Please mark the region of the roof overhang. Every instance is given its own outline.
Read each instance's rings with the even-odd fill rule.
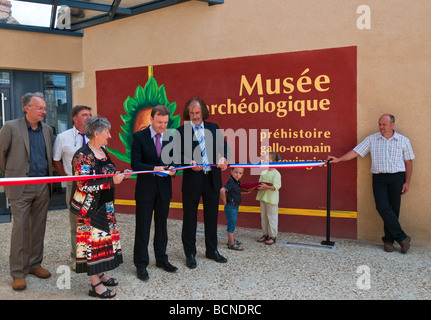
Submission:
[[[48,11],[50,6],[51,13],[49,21],[46,26],[39,26],[20,24],[12,17],[13,13],[10,12],[12,19],[0,19],[0,28],[27,31],[77,36],[82,36],[83,29],[100,24],[144,13],[191,1],[191,0],[22,0],[18,2],[27,2],[34,5],[47,6]],[[0,6],[5,7],[0,12],[5,16],[5,11],[16,1],[0,0]],[[223,4],[225,0],[192,0],[206,3],[210,6]]]

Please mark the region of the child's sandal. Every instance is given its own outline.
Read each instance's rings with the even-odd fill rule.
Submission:
[[[274,244],[276,242],[276,238],[274,237],[268,237],[268,238],[265,242],[265,244],[270,245]]]
[[[257,238],[257,242],[266,242],[264,241],[268,240],[268,235],[265,235],[261,236],[258,240]]]
[[[242,251],[243,249],[243,247],[241,247],[239,242],[237,241],[236,240],[233,244],[229,244],[229,242],[227,245],[228,249],[239,251]]]

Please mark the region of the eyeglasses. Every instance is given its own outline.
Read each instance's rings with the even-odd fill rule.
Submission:
[[[29,108],[33,108],[37,110],[38,111],[45,111],[45,113],[47,108],[45,107],[36,107],[28,106]]]

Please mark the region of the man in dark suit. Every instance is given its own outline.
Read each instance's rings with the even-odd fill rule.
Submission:
[[[32,185],[5,186],[5,192],[10,201],[13,220],[10,251],[10,272],[13,279],[12,286],[14,290],[22,290],[26,288],[26,277],[28,273],[33,274],[40,278],[47,278],[51,276],[50,272],[42,267],[44,239],[49,201],[51,194],[51,184],[30,184]],[[28,93],[22,96],[22,108],[25,116],[16,120],[7,121],[0,131],[0,169],[5,177],[40,177],[52,175],[52,157],[53,131],[52,127],[43,122],[46,112],[46,104],[41,93]]]
[[[197,212],[200,199],[203,199],[203,207],[206,253],[206,257],[222,263],[228,262],[226,258],[220,255],[217,248],[217,228],[219,199],[222,182],[221,171],[226,169],[228,165],[227,160],[229,156],[229,148],[217,124],[205,121],[209,118],[209,111],[204,101],[199,96],[189,100],[186,104],[183,116],[184,121],[189,121],[177,129],[180,137],[181,146],[176,148],[175,162],[183,164],[204,165],[184,170],[182,184],[183,218],[182,238],[183,246],[186,257],[186,265],[191,269],[196,268],[196,244]]]
[[[146,269],[149,262],[148,248],[152,218],[154,213],[155,228],[154,239],[154,250],[156,261],[156,266],[160,267],[169,272],[174,272],[178,269],[170,264],[166,253],[166,249],[168,240],[167,227],[167,220],[172,193],[171,176],[175,175],[175,171],[171,171],[167,177],[162,176],[155,174],[138,174],[135,191],[136,209],[136,226],[134,250],[134,263],[137,269],[137,275],[140,280],[148,280],[149,277]],[[154,171],[165,170],[167,164],[163,162],[161,155],[163,147],[169,142],[163,140],[163,133],[167,128],[170,111],[166,106],[158,105],[153,108],[151,114],[151,125],[145,129],[134,133],[131,151],[131,166],[134,171]]]

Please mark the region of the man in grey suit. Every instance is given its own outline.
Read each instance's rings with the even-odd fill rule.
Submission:
[[[13,223],[11,235],[10,256],[10,273],[13,279],[12,286],[14,290],[22,290],[26,288],[26,274],[33,274],[40,278],[50,278],[50,272],[41,266],[43,255],[43,246],[49,201],[51,194],[51,184],[30,184],[30,185],[5,186],[6,197],[10,200]],[[24,117],[6,122],[0,131],[0,169],[5,177],[39,177],[52,175],[52,159],[53,129],[43,122],[46,112],[46,104],[41,93],[28,93],[22,96],[22,105]]]

